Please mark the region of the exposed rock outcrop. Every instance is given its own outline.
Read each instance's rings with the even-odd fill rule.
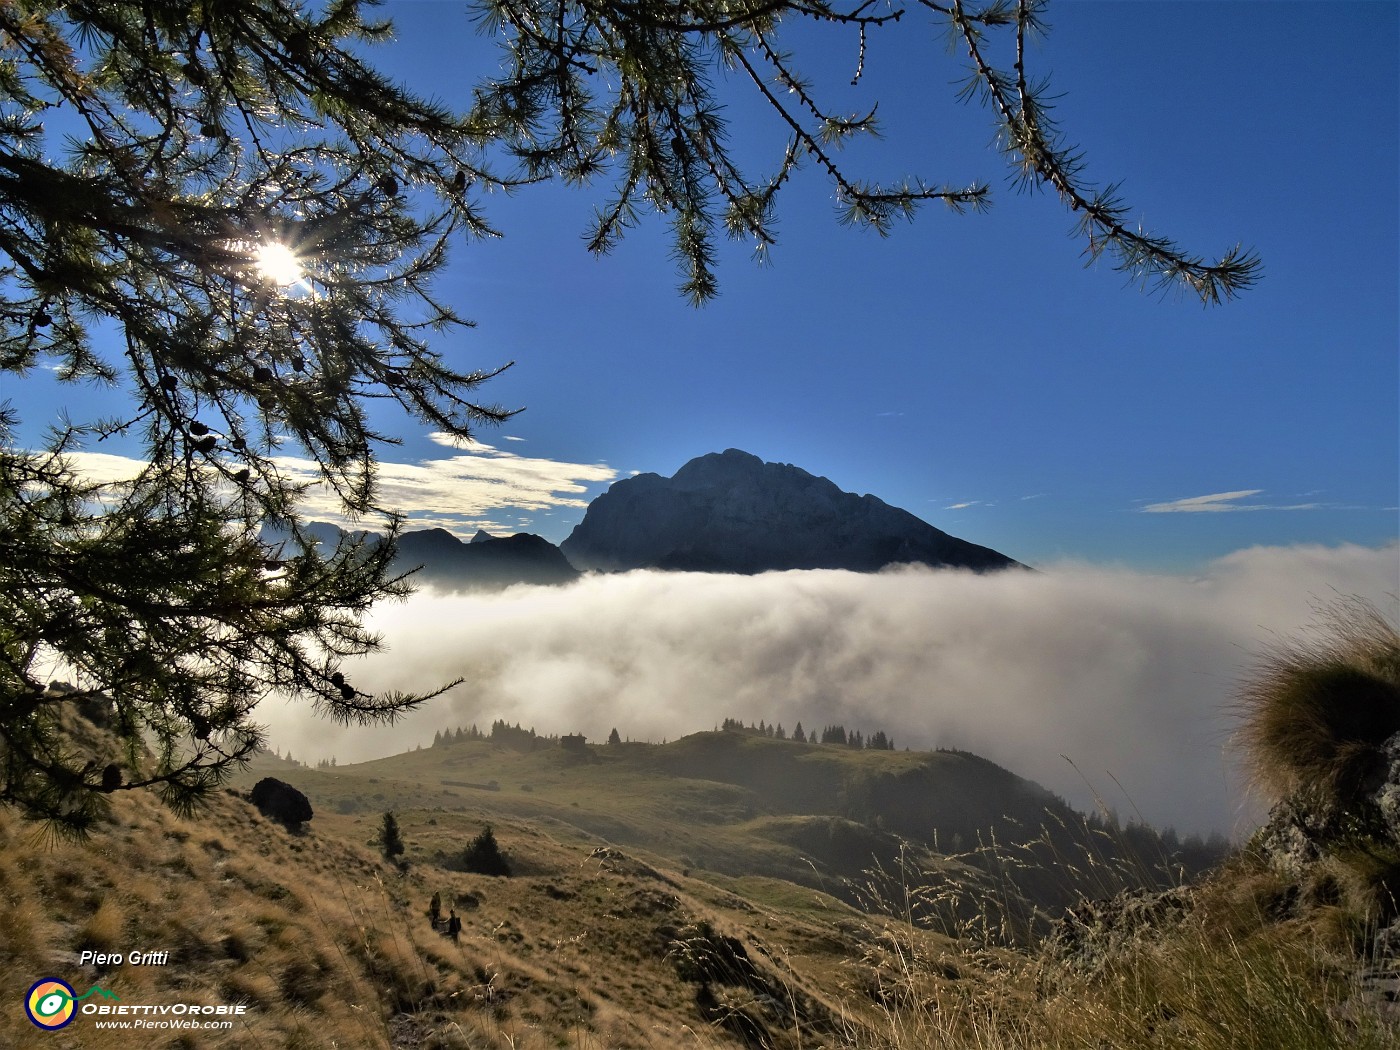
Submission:
[[[306,795],[292,785],[272,777],[267,777],[258,781],[248,796],[249,800],[265,817],[283,824],[290,830],[296,830],[305,822],[313,819],[314,811]]]
[[[1193,891],[1188,887],[1177,887],[1155,892],[1141,890],[1125,892],[1112,897],[1093,901],[1085,900],[1067,911],[1053,931],[1048,946],[1057,957],[1079,968],[1095,971],[1124,950],[1160,936],[1187,917],[1194,906]]]
[[[1300,877],[1314,864],[1334,851],[1337,846],[1366,841],[1400,855],[1400,732],[1387,739],[1382,750],[1384,761],[1378,764],[1376,778],[1363,789],[1356,804],[1343,810],[1335,806],[1311,805],[1304,799],[1290,798],[1276,804],[1255,839],[1255,844],[1276,871],[1289,878]]]

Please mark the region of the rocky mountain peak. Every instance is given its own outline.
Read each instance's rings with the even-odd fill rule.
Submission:
[[[768,463],[750,453],[733,448],[691,459],[670,478],[650,473],[616,482],[590,505],[584,518],[561,547],[576,567],[609,570],[648,568],[747,573],[796,568],[840,568],[872,572],[891,564],[913,563],[984,570],[1016,566],[1007,556],[949,535],[915,517],[876,498],[844,492],[829,480],[789,464]]]

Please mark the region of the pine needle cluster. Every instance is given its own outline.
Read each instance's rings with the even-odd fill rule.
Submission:
[[[254,709],[270,694],[296,695],[345,722],[391,719],[425,698],[359,690],[340,665],[378,646],[360,619],[373,602],[407,592],[390,570],[393,541],[375,547],[350,539],[329,550],[304,530],[297,508],[305,486],[277,462],[285,442],[298,446],[350,516],[375,512],[375,434],[365,417],[367,399],[391,399],[431,428],[460,436],[510,414],[471,397],[490,373],[449,367],[435,343],[466,323],[436,298],[430,284],[453,234],[491,232],[459,183],[485,175],[474,161],[485,134],[470,121],[391,83],[357,56],[390,31],[348,0],[315,11],[278,0],[203,5],[163,0],[137,5],[101,0],[81,4],[0,4],[0,369],[13,379],[43,365],[65,382],[108,386],[113,417],[67,424],[39,451],[18,447],[13,408],[0,415],[0,798],[61,829],[80,833],[103,814],[111,792],[154,786],[180,811],[195,806],[263,743]],[[94,482],[79,471],[74,454],[117,434],[142,442],[145,464],[134,476]],[[101,705],[122,753],[115,763],[78,749],[62,731],[63,715],[83,700]],[[45,689],[50,676],[74,683],[72,692]]]
[[[801,71],[801,57],[783,43],[788,25],[816,24],[848,39],[855,57],[852,85],[862,80],[870,35],[921,31],[930,14],[968,58],[964,97],[982,102],[996,119],[1002,147],[1022,187],[1052,189],[1074,216],[1089,262],[1105,256],[1134,280],[1162,290],[1187,290],[1209,304],[1231,299],[1255,283],[1262,267],[1255,252],[1236,246],[1214,263],[1181,248],[1168,238],[1131,227],[1115,186],[1097,188],[1085,178],[1082,152],[1069,145],[1051,115],[1047,80],[1029,74],[1025,56],[1027,39],[1047,32],[1045,0],[992,0],[979,4],[914,0],[918,18],[905,19],[911,7],[888,0],[844,4],[818,0],[732,0],[601,2],[590,0],[482,0],[484,27],[505,37],[510,61],[504,74],[478,90],[475,118],[496,131],[529,176],[586,183],[606,174],[615,189],[587,235],[590,250],[607,253],[650,210],[669,222],[684,295],[699,303],[717,294],[714,239],[719,232],[750,242],[761,260],[775,243],[776,197],[800,167],[814,167],[832,184],[838,221],[888,234],[897,220],[911,220],[923,204],[938,200],[955,211],[982,211],[992,202],[986,182],[952,183],[917,173],[892,179],[872,179],[853,173],[837,154],[851,140],[879,135],[878,102],[855,114],[840,113],[822,100],[830,92]],[[773,172],[757,176],[744,168],[728,142],[726,122],[709,74],[717,67],[752,91],[776,117],[785,139]],[[1000,42],[1015,53],[1010,70],[996,67],[990,56]]]

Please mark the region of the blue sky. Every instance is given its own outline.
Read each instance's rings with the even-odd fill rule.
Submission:
[[[651,220],[603,260],[587,255],[582,236],[598,193],[542,186],[489,202],[503,240],[460,244],[440,289],[476,326],[445,349],[466,369],[518,362],[485,390],[486,398],[527,410],[504,427],[478,435],[487,448],[451,449],[406,420],[382,420],[405,444],[385,451],[386,492],[418,521],[472,531],[533,531],[559,542],[610,480],[643,470],[671,474],[690,457],[734,446],[829,477],[844,489],[872,493],[948,531],[1033,564],[1069,559],[1180,571],[1249,545],[1383,544],[1396,539],[1400,481],[1398,110],[1400,7],[1392,3],[1059,2],[1049,9],[1052,33],[1033,53],[1033,66],[1052,75],[1062,126],[1087,155],[1091,178],[1117,182],[1144,225],[1212,258],[1240,241],[1263,255],[1263,282],[1223,308],[1138,292],[1106,266],[1084,269],[1066,210],[1046,194],[1019,195],[1006,178],[987,112],[953,100],[965,63],[914,8],[896,28],[871,34],[862,84],[851,89],[856,37],[831,26],[797,26],[798,67],[822,72],[835,110],[852,111],[879,99],[886,137],[847,152],[853,172],[875,178],[923,174],[938,182],[991,181],[996,195],[991,214],[958,216],[933,206],[886,238],[836,225],[831,185],[812,169],[798,175],[779,199],[780,239],[769,268],[754,267],[747,244],[724,247],[720,298],[697,311],[678,295],[663,224]],[[378,51],[382,66],[433,95],[459,99],[497,60],[456,1],[389,0],[400,40]],[[773,170],[781,154],[781,127],[734,83],[724,87],[734,139],[759,171]],[[40,379],[9,390],[34,433],[68,393]]]

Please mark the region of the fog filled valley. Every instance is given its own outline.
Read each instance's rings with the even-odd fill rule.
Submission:
[[[885,731],[899,748],[958,748],[986,757],[1090,810],[1098,797],[1120,813],[1181,832],[1246,837],[1262,813],[1240,778],[1230,703],[1239,683],[1271,645],[1313,623],[1318,606],[1343,594],[1390,601],[1397,548],[1319,547],[1242,550],[1189,577],[1070,564],[983,575],[902,567],[875,574],[812,570],[757,575],[639,572],[593,575],[563,588],[518,587],[490,595],[427,592],[376,610],[371,619],[387,650],[354,666],[355,681],[367,690],[426,689],[462,676],[466,683],[390,727],[351,729],[328,724],[306,708],[260,709],[277,748],[309,763],[362,761],[429,744],[436,730],[503,720],[548,734],[580,733],[599,743],[616,727],[628,738],[656,742],[719,726],[724,720]]]
[[[732,449],[613,483],[559,548],[539,536],[408,531],[395,549],[376,536],[316,522],[303,538],[261,531],[254,568],[263,595],[332,565],[416,574],[416,591],[371,604],[363,618],[378,651],[310,673],[320,700],[199,703],[177,692],[167,702],[191,719],[185,733],[126,693],[57,679],[30,687],[68,772],[48,773],[31,818],[0,808],[0,962],[31,980],[23,1011],[0,1017],[0,1045],[98,1047],[291,1047],[867,1050],[1084,1047],[1240,1048],[1390,1047],[1400,1032],[1400,643],[1394,582],[1400,545],[1250,546],[1181,575],[1064,561],[1030,566],[800,469]],[[189,666],[205,671],[223,639],[218,585]],[[356,713],[420,696],[390,719]],[[255,714],[264,743],[232,726]]]

